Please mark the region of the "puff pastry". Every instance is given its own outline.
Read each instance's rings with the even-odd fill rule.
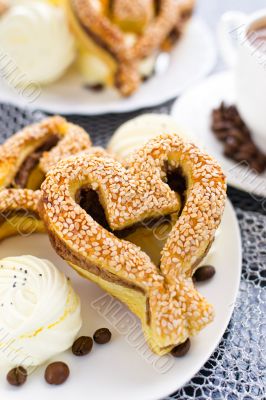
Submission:
[[[142,80],[142,73],[141,62],[152,56],[149,63],[151,67],[144,75],[152,74],[152,69],[155,59],[161,48],[169,50],[177,37],[183,30],[184,25],[194,8],[194,0],[162,0],[158,1],[152,0],[115,0],[111,1],[105,0],[63,0],[71,28],[77,40],[80,52],[79,65],[80,69],[89,80],[109,86],[115,86],[123,96],[129,96],[137,90]]]
[[[44,226],[38,214],[37,205],[40,195],[39,188],[49,168],[61,159],[91,147],[91,142],[89,136],[83,129],[76,125],[69,123],[63,118],[56,116],[44,120],[40,122],[25,128],[8,139],[0,148],[0,239],[19,233],[25,235],[35,231],[40,232],[44,232]]]
[[[41,188],[42,196],[40,211],[55,250],[82,276],[93,281],[126,304],[141,320],[146,339],[152,350],[160,355],[167,353],[173,348],[198,332],[213,319],[213,308],[195,288],[191,276],[210,247],[223,213],[226,195],[225,177],[215,160],[198,149],[195,145],[185,142],[176,135],[162,135],[150,141],[128,160],[126,167],[112,159],[106,159],[87,154],[81,154],[62,161],[49,172]],[[138,246],[126,240],[129,232],[137,224],[147,224],[147,220],[169,217],[173,219],[173,226],[161,253],[161,260],[158,266]],[[186,182],[184,192],[178,194],[178,183],[182,175]]]
[[[3,0],[0,0],[0,17],[9,9],[9,5],[8,5],[7,1]]]

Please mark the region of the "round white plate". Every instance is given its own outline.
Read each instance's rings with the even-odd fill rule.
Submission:
[[[212,280],[197,287],[214,306],[216,311],[216,319],[196,337],[192,339],[192,345],[188,354],[183,359],[176,359],[170,356],[159,357],[150,352],[144,342],[140,327],[135,317],[123,305],[106,294],[94,284],[80,277],[56,255],[50,245],[46,235],[37,234],[27,238],[16,237],[5,240],[0,246],[0,258],[25,254],[30,254],[51,260],[70,277],[76,290],[81,297],[84,323],[81,334],[92,335],[97,328],[104,327],[109,327],[113,334],[112,341],[104,346],[94,345],[92,353],[83,357],[76,357],[69,351],[56,357],[55,360],[63,360],[67,362],[70,368],[71,374],[67,382],[61,386],[52,387],[44,382],[44,366],[38,368],[33,374],[29,376],[26,384],[18,389],[10,387],[5,380],[6,371],[1,368],[0,377],[0,398],[6,400],[27,400],[31,399],[46,400],[73,400],[73,398],[80,400],[94,399],[101,400],[157,400],[174,392],[188,381],[203,365],[217,346],[227,326],[233,310],[240,281],[241,265],[241,242],[238,224],[233,208],[228,201],[221,226],[220,233],[216,240],[214,253],[206,261],[215,265],[217,272]],[[47,302],[49,302],[49,293],[47,293]]]
[[[182,38],[171,53],[170,57],[165,53],[165,59],[162,59],[161,67],[162,71],[141,85],[137,93],[128,99],[121,98],[115,90],[109,89],[98,93],[84,88],[81,77],[76,72],[71,72],[59,81],[52,85],[40,89],[40,95],[38,89],[33,87],[24,92],[20,89],[15,89],[10,87],[4,82],[0,80],[0,101],[7,102],[20,106],[43,110],[51,113],[92,115],[103,114],[109,112],[120,113],[138,109],[144,107],[154,106],[175,97],[191,84],[208,74],[213,67],[216,60],[216,54],[212,34],[204,22],[197,18],[193,18]]]
[[[219,142],[210,129],[211,111],[220,105],[221,101],[225,101],[225,103],[231,104],[235,104],[235,91],[233,73],[228,71],[213,75],[202,82],[191,88],[178,99],[174,105],[171,113],[178,123],[179,126],[189,133],[192,138],[194,137],[198,144],[202,146],[219,161],[227,177],[228,184],[240,189],[254,194],[254,198],[256,199],[255,195],[266,197],[266,172],[262,174],[257,174],[248,168],[244,162],[237,163],[227,158],[223,155],[223,144]]]

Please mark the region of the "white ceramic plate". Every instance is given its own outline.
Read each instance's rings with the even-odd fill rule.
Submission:
[[[227,158],[223,154],[223,146],[215,137],[210,128],[210,119],[212,109],[220,105],[221,101],[231,104],[235,104],[235,91],[233,73],[228,71],[213,75],[202,82],[191,88],[177,100],[172,109],[172,115],[176,120],[181,128],[187,131],[190,135],[193,138],[218,160],[227,176],[228,183],[233,186],[240,189],[254,194],[256,200],[256,195],[266,197],[266,172],[262,174],[257,174],[245,166],[245,163],[237,163]]]
[[[84,88],[81,77],[75,73],[71,72],[57,83],[41,89],[39,97],[38,90],[33,87],[25,92],[8,87],[3,81],[0,81],[0,101],[5,102],[9,102],[19,106],[40,109],[53,113],[70,114],[81,114],[88,115],[103,114],[109,112],[120,113],[138,109],[144,107],[154,106],[175,97],[191,84],[208,74],[213,67],[216,59],[216,54],[211,32],[202,20],[194,17],[182,38],[173,51],[165,69],[143,84],[135,95],[127,99],[121,98],[115,90],[106,90],[97,93]]]
[[[216,317],[214,321],[193,340],[190,352],[182,359],[176,359],[171,356],[158,357],[152,354],[144,344],[141,330],[134,316],[120,303],[107,295],[95,285],[80,277],[57,256],[50,245],[47,236],[38,234],[27,238],[20,238],[16,237],[3,241],[0,248],[0,258],[25,254],[30,254],[51,260],[70,277],[76,290],[81,297],[84,322],[81,334],[92,334],[99,327],[109,327],[113,335],[112,341],[108,344],[103,346],[95,345],[91,354],[83,357],[74,357],[70,351],[56,357],[55,360],[63,360],[67,362],[71,371],[70,377],[64,385],[57,387],[52,387],[44,382],[44,367],[39,367],[28,379],[27,383],[23,387],[16,389],[9,386],[5,380],[6,371],[1,368],[0,377],[0,398],[6,400],[28,400],[32,399],[45,400],[73,400],[73,398],[80,400],[94,399],[101,400],[152,400],[159,399],[172,393],[186,383],[200,368],[207,360],[218,344],[227,326],[233,310],[239,285],[241,269],[241,242],[238,224],[233,208],[228,201],[221,226],[220,233],[216,240],[214,253],[209,257],[208,262],[215,265],[217,272],[212,280],[198,286],[199,289],[216,308]],[[99,300],[105,296],[107,304],[99,306]],[[47,293],[47,302],[49,302],[49,293]]]

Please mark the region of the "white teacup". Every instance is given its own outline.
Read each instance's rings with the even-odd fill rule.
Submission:
[[[253,134],[253,138],[261,150],[266,153],[266,36],[264,41],[255,40],[258,34],[258,30],[266,27],[266,8],[250,15],[232,11],[224,14],[221,18],[218,31],[221,50],[224,60],[229,66],[234,68],[236,88],[236,103],[241,116]]]

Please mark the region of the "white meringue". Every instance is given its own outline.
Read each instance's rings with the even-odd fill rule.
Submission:
[[[189,140],[189,136],[180,129],[174,118],[166,114],[144,114],[132,119],[121,125],[115,132],[108,145],[108,151],[112,153],[122,160],[126,158],[129,154],[138,149],[152,138],[164,133],[177,134],[185,140]]]
[[[27,3],[23,2],[10,7],[8,11],[3,15],[0,21],[0,34],[1,64],[6,62],[5,57],[9,59],[9,69],[11,62],[13,67],[17,69],[17,77],[16,82],[24,86],[32,82],[40,84],[45,84],[50,83],[60,78],[73,61],[75,57],[75,46],[73,37],[69,30],[66,18],[62,9],[52,5],[41,2],[29,0]],[[1,65],[1,69],[5,68]]]
[[[28,255],[24,256],[3,258],[0,263],[0,364],[12,365],[35,366],[43,363],[55,355],[69,348],[72,344],[81,326],[80,301],[66,277],[49,261]]]

